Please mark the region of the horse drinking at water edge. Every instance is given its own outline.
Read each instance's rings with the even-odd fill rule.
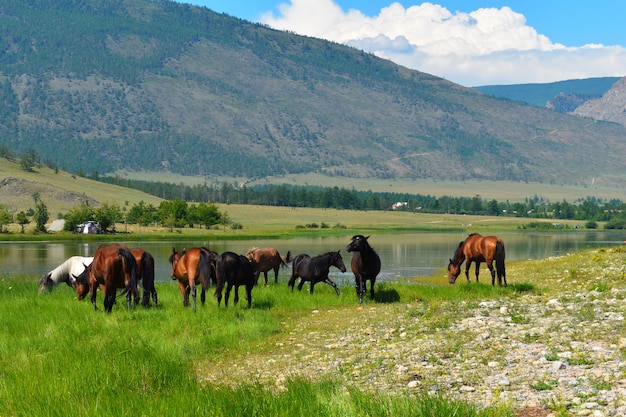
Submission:
[[[380,258],[368,242],[369,236],[355,235],[347,246],[347,252],[353,252],[353,256],[351,262],[351,268],[355,278],[356,291],[359,298],[359,302],[363,304],[363,296],[366,292],[366,286],[367,280],[370,280],[370,294],[372,301],[374,298],[374,287],[376,278],[381,268],[381,263]]]
[[[75,277],[80,275],[93,261],[93,257],[72,256],[50,272],[43,274],[38,283],[39,293],[52,290],[57,285],[61,283],[66,283],[68,286],[73,287],[76,279]]]
[[[347,271],[339,251],[318,255],[312,258],[306,254],[299,254],[293,259],[292,266],[292,275],[288,283],[293,292],[293,290],[296,279],[299,277],[300,281],[297,287],[300,292],[305,281],[310,281],[310,293],[313,294],[315,284],[319,282],[323,282],[333,287],[337,295],[340,295],[338,287],[328,276],[329,272],[331,266],[336,266],[342,273]]]
[[[168,261],[172,264],[172,279],[178,280],[178,284],[182,297],[184,306],[189,306],[189,295],[191,294],[193,302],[193,310],[196,311],[196,285],[201,285],[201,302],[204,306],[206,296],[206,292],[210,286],[211,281],[216,282],[215,264],[218,254],[210,249],[202,247],[198,247],[187,250],[184,249],[177,252],[174,247]]]
[[[268,271],[273,270],[276,284],[278,281],[279,268],[282,266],[286,266],[290,261],[290,251],[288,251],[286,257],[282,257],[278,251],[278,250],[272,247],[267,247],[263,248],[253,248],[246,253],[246,257],[250,260],[253,268],[256,272],[263,272],[264,276],[264,284],[268,285]]]
[[[492,280],[492,285],[495,285],[495,277],[497,271],[498,281],[499,285],[507,286],[506,278],[505,259],[505,249],[504,242],[499,238],[495,236],[484,236],[474,233],[469,235],[465,241],[460,242],[458,247],[455,252],[453,258],[449,260],[448,271],[448,280],[450,284],[454,284],[460,273],[460,268],[464,261],[466,264],[465,273],[468,282],[471,282],[469,275],[470,264],[474,261],[476,265],[475,276],[478,283],[479,271],[479,266],[481,262],[485,262],[491,274]],[[496,264],[496,268],[493,267],[493,260]]]

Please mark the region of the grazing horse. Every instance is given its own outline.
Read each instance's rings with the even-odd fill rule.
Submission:
[[[221,304],[223,286],[226,284],[225,305],[227,307],[230,294],[232,287],[235,286],[234,305],[237,305],[239,299],[238,294],[239,286],[244,285],[246,290],[246,297],[249,309],[251,306],[251,292],[259,276],[259,272],[255,272],[249,259],[245,256],[228,251],[221,254],[217,259],[216,265],[217,277],[217,286],[215,292],[218,302],[218,308]]]
[[[263,271],[264,277],[264,284],[268,285],[268,271],[273,269],[275,278],[275,283],[279,282],[278,281],[279,268],[282,266],[286,266],[290,261],[290,251],[288,251],[286,257],[282,257],[278,251],[278,250],[272,247],[267,247],[263,248],[254,248],[248,251],[245,256],[249,259],[254,270],[259,273]]]
[[[374,299],[374,286],[376,278],[381,268],[381,262],[378,255],[368,243],[369,236],[355,235],[347,246],[347,252],[353,252],[351,263],[351,268],[355,278],[356,291],[361,305],[363,302],[363,294],[366,293],[366,282],[370,279],[370,291],[371,299]]]
[[[38,283],[39,293],[50,291],[57,285],[64,282],[69,286],[73,287],[75,283],[75,277],[81,274],[86,268],[93,261],[93,257],[72,256],[50,272],[43,274]]]
[[[469,275],[470,266],[472,262],[476,262],[476,267],[475,274],[477,283],[479,275],[479,266],[481,262],[485,262],[491,274],[492,280],[492,285],[495,285],[496,270],[500,287],[503,281],[505,286],[507,286],[505,264],[505,249],[504,242],[499,238],[495,236],[484,236],[474,233],[469,235],[465,241],[460,242],[458,247],[455,252],[453,258],[449,260],[448,271],[448,280],[450,284],[454,284],[460,273],[460,268],[464,261],[466,264],[465,273],[468,282],[471,282]],[[493,264],[494,259],[496,264],[496,268],[494,271]]]
[[[210,249],[202,247],[197,247],[187,250],[184,249],[177,252],[174,247],[168,261],[172,264],[172,279],[178,280],[178,284],[182,297],[184,306],[189,307],[189,295],[191,294],[193,301],[193,310],[196,311],[196,285],[201,284],[201,303],[204,305],[206,297],[206,292],[210,286],[211,281],[216,282],[215,264],[218,254]]]
[[[94,307],[97,311],[96,300],[97,286],[101,287],[104,293],[104,304],[105,312],[110,313],[115,302],[117,288],[124,288],[127,302],[127,309],[130,310],[131,302],[131,297],[134,296],[137,303],[137,273],[138,269],[136,260],[129,248],[124,245],[118,244],[111,244],[109,245],[101,245],[94,254],[92,262],[81,275],[76,278],[76,288],[80,299],[85,298],[87,285],[91,294],[91,300]]]
[[[292,274],[288,284],[293,291],[296,279],[300,276],[300,281],[297,288],[300,292],[305,281],[310,281],[310,293],[313,294],[315,284],[319,282],[323,282],[333,287],[337,295],[340,295],[338,287],[328,276],[329,272],[331,266],[336,266],[342,273],[347,271],[339,251],[334,252],[330,252],[312,257],[306,254],[299,254],[293,259],[292,266]]]
[[[158,298],[154,282],[155,278],[155,266],[154,257],[148,252],[139,248],[131,248],[130,250],[136,261],[138,269],[138,279],[141,283],[143,290],[142,307],[148,307],[150,303],[150,296],[157,307],[158,303]]]

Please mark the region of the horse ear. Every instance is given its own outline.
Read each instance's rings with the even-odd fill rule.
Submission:
[[[365,240],[368,240],[371,235],[367,235],[369,236],[365,237]]]
[[[172,247],[172,254],[175,254],[176,252],[175,247]]]

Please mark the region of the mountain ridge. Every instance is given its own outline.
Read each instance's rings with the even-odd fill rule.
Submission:
[[[0,0],[0,34],[6,53],[0,57],[0,79],[4,82],[0,102],[0,143],[20,152],[35,148],[40,157],[71,171],[108,173],[121,170],[170,172],[205,177],[224,176],[253,178],[311,172],[357,178],[428,178],[454,180],[504,180],[552,183],[588,183],[623,184],[623,161],[626,155],[626,130],[623,126],[570,116],[488,96],[428,74],[412,71],[353,48],[272,29],[193,6],[166,1],[127,0],[120,2],[109,0],[27,0],[20,2]],[[67,34],[53,24],[61,20]]]

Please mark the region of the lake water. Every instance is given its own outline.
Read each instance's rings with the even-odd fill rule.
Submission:
[[[459,242],[466,237],[466,233],[419,233],[415,234],[372,235],[369,241],[381,258],[383,268],[378,279],[384,281],[400,281],[433,274],[440,270],[443,282],[444,271]],[[312,256],[329,251],[340,250],[349,271],[343,274],[334,268],[331,269],[331,278],[340,284],[354,280],[349,268],[350,255],[345,249],[350,237],[316,237],[310,238],[209,241],[196,240],[192,241],[126,242],[129,247],[140,247],[154,255],[156,264],[156,279],[160,282],[170,282],[171,268],[168,259],[173,247],[179,249],[197,246],[207,246],[219,253],[229,250],[238,253],[244,253],[253,247],[274,246],[284,255],[291,250],[292,257],[300,253],[307,253]],[[505,242],[507,260],[538,259],[561,255],[586,248],[616,246],[625,244],[626,232],[600,232],[553,233],[527,233],[515,232],[498,234]],[[97,248],[99,243],[57,242],[0,242],[0,272],[32,274],[34,280],[59,265],[66,259],[73,255],[90,256]],[[278,282],[286,283],[290,274],[290,269],[281,269]],[[487,274],[486,268],[482,273]]]

